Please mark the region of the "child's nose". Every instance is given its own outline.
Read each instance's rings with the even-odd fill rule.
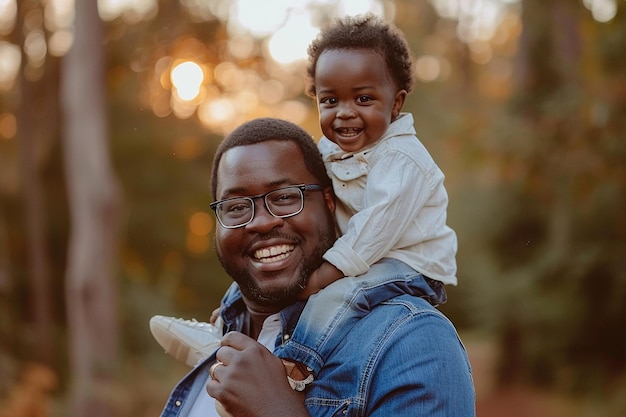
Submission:
[[[350,104],[346,103],[347,104],[341,104],[338,106],[337,113],[337,117],[340,118],[351,118],[355,117],[357,113],[354,109]]]

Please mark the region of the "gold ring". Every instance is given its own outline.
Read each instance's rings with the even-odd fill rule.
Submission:
[[[209,372],[211,379],[216,380],[214,373],[216,368],[221,365],[225,365],[220,361],[217,361],[210,367]]]

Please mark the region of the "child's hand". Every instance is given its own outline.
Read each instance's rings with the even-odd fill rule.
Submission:
[[[319,268],[313,272],[310,276],[305,287],[303,289],[298,296],[298,299],[302,300],[306,300],[311,295],[316,293],[320,290],[324,288],[320,283],[320,279],[318,275]]]
[[[307,284],[299,295],[298,298],[305,301],[309,296],[314,294],[321,290],[335,281],[343,277],[345,275],[334,266],[328,262],[324,262],[320,267],[311,274],[307,282]]]
[[[211,314],[209,322],[211,323],[209,324],[215,325],[218,318],[221,310],[221,306],[217,308],[211,313]]]

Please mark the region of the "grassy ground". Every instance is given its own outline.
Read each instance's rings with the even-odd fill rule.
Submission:
[[[504,388],[496,385],[494,379],[494,367],[498,353],[493,344],[487,341],[469,337],[464,340],[472,366],[477,398],[476,408],[478,417],[621,417],[626,416],[626,387],[616,387],[614,392],[608,393],[600,398],[589,395],[575,397],[554,391],[547,391],[525,386],[513,386]]]

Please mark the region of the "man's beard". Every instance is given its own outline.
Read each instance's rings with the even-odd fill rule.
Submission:
[[[329,224],[321,229],[325,231],[313,252],[305,256],[302,262],[299,275],[288,286],[271,290],[262,290],[257,284],[246,268],[241,269],[230,263],[223,257],[219,250],[217,250],[217,256],[223,268],[232,279],[237,282],[242,293],[245,297],[263,306],[283,308],[298,300],[298,296],[305,286],[310,276],[324,261],[322,256],[332,245],[336,239],[334,224],[329,218]],[[303,244],[299,240],[298,244]]]

